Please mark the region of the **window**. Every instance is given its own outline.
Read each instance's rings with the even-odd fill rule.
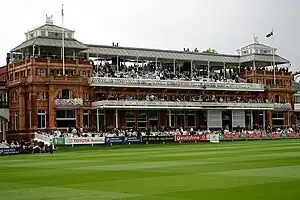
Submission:
[[[44,69],[37,69],[37,75],[40,76],[46,76],[46,70]]]
[[[84,127],[89,127],[89,111],[88,110],[84,110],[83,113],[83,123]]]
[[[187,122],[189,127],[195,127],[196,125],[196,114],[194,112],[190,112],[189,114],[188,112],[187,118],[188,116]]]
[[[147,118],[146,111],[139,111],[138,114],[138,128],[146,128],[147,120]]]
[[[152,126],[158,126],[158,115],[157,111],[149,111],[149,125]]]
[[[280,103],[280,96],[279,95],[275,95],[274,103]]]
[[[60,119],[71,118],[69,119],[73,119],[75,118],[76,120],[76,115],[75,110],[71,109],[69,110],[57,110],[56,113],[56,118]]]
[[[67,89],[64,89],[58,93],[56,98],[59,99],[74,99],[75,96],[71,90]]]
[[[81,76],[84,77],[86,77],[86,73],[87,74],[85,70],[82,70],[81,72]]]
[[[273,112],[272,114],[272,118],[275,119],[284,119],[284,113],[282,112]]]
[[[272,121],[273,127],[280,127],[284,125],[284,113],[282,112],[273,112],[272,115]]]
[[[14,103],[18,102],[18,95],[17,91],[14,91],[13,94],[13,101]]]
[[[136,119],[135,112],[127,112],[126,115],[126,124],[127,128],[131,128],[135,127]]]
[[[46,111],[44,110],[38,110],[38,128],[40,128],[45,129],[46,127]]]
[[[89,99],[89,93],[88,92],[84,92],[84,97],[85,101],[89,101],[90,97]]]
[[[176,123],[178,127],[184,127],[185,125],[185,113],[183,112],[177,112],[176,115]]]
[[[18,113],[19,112],[15,112],[14,115],[14,128],[16,131],[19,127]]]
[[[37,99],[40,100],[47,100],[48,98],[48,92],[37,92]]]

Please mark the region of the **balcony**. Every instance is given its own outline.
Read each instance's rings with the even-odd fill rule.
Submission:
[[[68,107],[72,108],[77,107],[82,107],[83,105],[83,99],[81,98],[76,98],[74,99],[55,99],[55,107],[70,108]]]
[[[274,109],[277,110],[291,110],[292,108],[290,103],[274,103]],[[295,106],[296,108],[296,105]]]
[[[162,88],[185,89],[198,89],[215,90],[219,90],[242,91],[265,91],[265,86],[261,84],[242,83],[220,82],[216,82],[194,81],[164,80],[148,79],[137,79],[117,78],[97,77],[93,77],[89,79],[90,86],[121,87],[128,87],[151,88]]]
[[[221,109],[226,110],[274,110],[274,105],[271,103],[240,103],[206,102],[184,102],[162,101],[126,101],[107,100],[103,101],[92,102],[92,108],[109,109],[179,109],[200,110],[202,109],[209,110]]]
[[[31,83],[44,84],[48,84],[52,83],[57,84],[70,84],[83,85],[87,85],[88,83],[88,79],[87,77],[77,76],[40,76],[30,75],[30,76],[22,78],[11,80],[8,81],[8,87],[13,87],[17,85]]]

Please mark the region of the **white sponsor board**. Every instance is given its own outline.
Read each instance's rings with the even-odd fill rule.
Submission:
[[[44,143],[49,145],[50,143],[50,138],[46,136],[41,134],[35,133],[35,140],[39,142],[44,142]]]
[[[70,137],[66,137],[65,140],[65,145],[70,145],[75,144],[73,145],[82,144],[104,144],[105,142],[105,137],[80,137],[74,138]]]
[[[213,133],[209,135],[210,141],[212,143],[219,143],[219,134],[215,133]]]

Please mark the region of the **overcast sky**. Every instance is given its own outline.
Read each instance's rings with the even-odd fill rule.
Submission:
[[[259,37],[259,42],[268,45],[272,45],[272,39],[266,39],[265,35],[274,28],[275,45],[280,55],[291,61],[293,70],[300,70],[300,52],[298,48],[300,41],[300,0],[84,0],[11,0],[9,1],[0,1],[0,21],[2,26],[0,34],[1,41],[0,52],[0,66],[5,65],[6,53],[25,40],[24,32],[44,24],[46,14],[52,14],[56,25],[61,25],[61,4],[64,3],[65,27],[76,31],[75,38],[83,43],[111,45],[113,41],[118,42],[120,46],[124,46],[181,50],[185,47],[192,49],[196,47],[201,50],[214,47],[219,53],[229,53],[234,54],[237,49],[252,42],[254,34]]]

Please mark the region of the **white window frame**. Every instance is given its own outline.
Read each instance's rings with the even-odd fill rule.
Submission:
[[[89,93],[88,92],[84,92],[84,95],[85,101],[89,101],[90,100],[89,95]]]
[[[134,123],[135,127],[136,125],[136,112],[130,111],[128,112],[126,112],[126,127],[128,128],[130,128],[128,127],[133,128],[127,125],[130,123]],[[129,112],[131,116],[132,113],[134,117],[129,117],[128,114]]]
[[[46,110],[38,110],[38,120],[39,122],[39,117],[41,117],[41,121],[43,121],[43,118],[42,118],[44,115],[44,123],[38,124],[38,126],[41,126],[37,128],[41,129],[45,129],[47,125],[47,114]]]
[[[14,112],[14,130],[18,130],[18,126],[16,125],[18,125],[17,121],[18,123],[18,112]]]

